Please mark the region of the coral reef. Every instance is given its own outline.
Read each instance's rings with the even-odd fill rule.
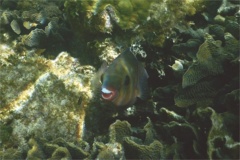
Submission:
[[[226,76],[229,77],[224,81],[223,79],[219,80],[223,74],[227,69],[226,65],[230,63],[237,58],[239,49],[240,49],[237,41],[234,37],[229,34],[225,34],[225,44],[223,48],[221,45],[221,41],[217,40],[215,41],[211,36],[207,36],[205,42],[200,46],[196,56],[197,58],[196,62],[193,63],[183,75],[182,86],[183,90],[176,95],[175,100],[176,105],[181,106],[188,106],[193,104],[202,102],[206,103],[216,95],[218,90],[223,87],[223,86],[231,76],[231,75]]]
[[[124,159],[239,159],[240,140],[239,135],[239,49],[239,2],[232,0],[219,0],[215,1],[199,0],[145,0],[36,0],[32,1],[20,0],[0,0],[0,121],[0,159]],[[123,51],[129,48],[148,73],[149,99],[145,100],[138,99],[133,105],[121,107],[104,101],[99,93],[101,85],[96,85],[93,80],[98,68],[105,61],[109,64]]]
[[[142,40],[145,40],[153,45],[158,46],[163,46],[165,41],[165,37],[169,36],[173,27],[183,19],[185,15],[191,15],[195,14],[196,10],[201,8],[200,6],[204,4],[204,1],[199,0],[197,1],[177,1],[173,0],[163,1],[157,1],[153,0],[147,1],[140,0],[136,1],[132,0],[119,0],[115,1],[103,0],[86,1],[82,0],[67,0],[64,5],[65,6],[65,10],[71,23],[73,28],[82,36],[84,35],[84,32],[96,33],[97,32],[107,33],[111,33],[116,29],[121,34],[123,30],[128,30],[132,36],[132,41],[137,41],[140,36]],[[83,19],[83,23],[76,20]]]

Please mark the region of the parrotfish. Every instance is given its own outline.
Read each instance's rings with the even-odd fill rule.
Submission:
[[[97,76],[101,84],[101,96],[104,100],[109,101],[110,101],[117,106],[125,106],[134,104],[137,98],[138,97],[144,100],[148,97],[148,90],[147,81],[148,77],[149,77],[147,72],[143,66],[136,58],[130,50],[131,49],[128,49],[122,53],[115,59],[113,61],[108,67],[107,63],[103,63],[103,64],[97,73]]]

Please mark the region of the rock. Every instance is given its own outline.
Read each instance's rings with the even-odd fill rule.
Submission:
[[[10,25],[12,29],[16,34],[20,34],[21,32],[20,26],[19,25],[17,21],[16,20],[12,20],[12,23],[11,21]]]
[[[18,145],[24,150],[27,143],[25,138],[31,135],[35,135],[35,136],[49,139],[53,139],[57,137],[64,137],[65,140],[75,140],[82,136],[83,132],[84,118],[80,110],[84,109],[78,104],[79,94],[85,92],[86,99],[84,99],[85,103],[89,103],[91,95],[91,90],[88,89],[84,91],[84,88],[90,86],[90,78],[94,72],[87,72],[87,68],[83,70],[84,66],[80,66],[76,59],[69,56],[67,52],[63,52],[54,60],[48,60],[42,57],[37,56],[21,58],[15,55],[15,59],[9,62],[12,65],[1,67],[1,77],[0,87],[4,94],[1,94],[0,120],[5,123],[10,120],[13,131],[12,135],[16,137],[15,141],[20,143]],[[10,75],[8,70],[12,70]]]
[[[44,48],[46,46],[47,36],[45,32],[43,31],[45,30],[39,29],[34,29],[36,30],[32,30],[29,35],[25,36],[22,41],[23,41],[24,44],[29,47],[33,47]]]

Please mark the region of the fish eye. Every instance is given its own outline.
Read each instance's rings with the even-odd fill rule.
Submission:
[[[129,85],[130,81],[130,77],[127,75],[126,75],[124,83],[125,86]]]

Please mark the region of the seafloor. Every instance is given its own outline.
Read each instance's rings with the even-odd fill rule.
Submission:
[[[240,5],[238,0],[87,0],[0,0],[0,160],[15,159],[65,159],[181,159],[239,159],[240,142],[239,135],[239,40]],[[109,102],[103,101],[100,95],[99,86],[94,86],[92,80],[98,69],[105,60],[109,64],[128,47],[145,67],[148,73],[149,96],[145,102],[139,98],[135,104],[126,106],[116,106]],[[115,73],[120,76],[125,74],[121,73]]]

